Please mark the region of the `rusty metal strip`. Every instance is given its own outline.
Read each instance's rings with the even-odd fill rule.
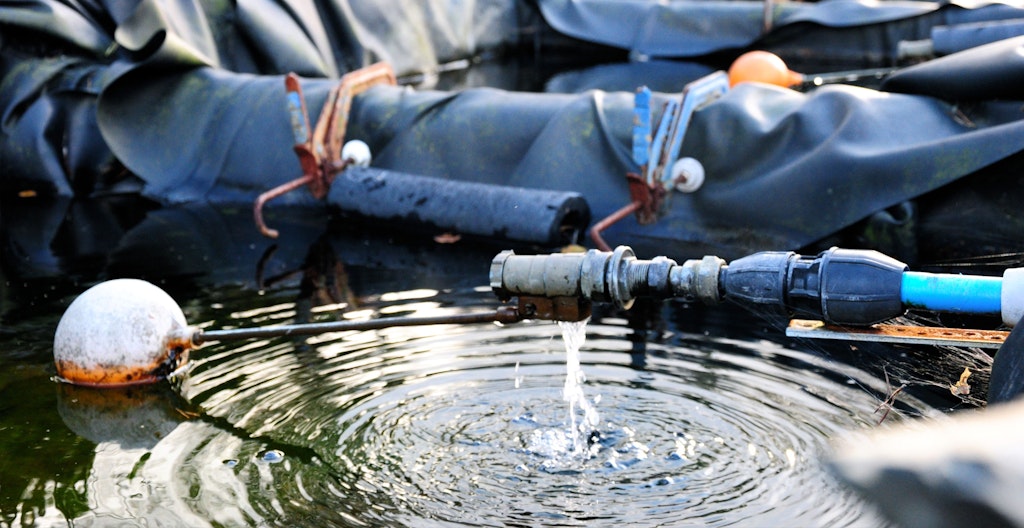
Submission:
[[[388,63],[378,63],[347,73],[330,92],[312,132],[305,102],[298,76],[290,72],[285,79],[288,107],[292,125],[294,142],[293,149],[298,157],[303,173],[300,177],[261,194],[253,203],[254,221],[262,234],[275,239],[280,233],[264,224],[262,209],[268,201],[306,185],[315,198],[322,199],[326,194],[335,176],[346,168],[350,161],[341,158],[351,101],[357,95],[376,85],[396,85],[396,78]]]
[[[821,321],[793,319],[786,330],[786,336],[793,337],[894,343],[992,348],[999,348],[1010,333],[1005,331],[966,329],[878,324],[867,327],[845,327],[827,324]]]
[[[590,300],[583,297],[569,296],[550,297],[536,296],[519,296],[516,312],[520,318],[572,322],[581,321],[591,316],[592,308]]]

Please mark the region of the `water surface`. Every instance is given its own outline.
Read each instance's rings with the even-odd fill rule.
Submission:
[[[462,242],[453,245],[403,240],[355,231],[326,231],[319,225],[282,223],[287,237],[275,245],[253,234],[247,213],[186,210],[154,210],[108,248],[90,248],[103,258],[71,260],[76,266],[5,267],[0,356],[0,518],[7,525],[59,525],[494,526],[537,525],[723,526],[742,525],[874,526],[882,524],[871,508],[842,488],[822,466],[833,439],[847,433],[879,426],[878,405],[890,390],[876,361],[882,357],[895,383],[909,383],[882,426],[948,411],[962,403],[945,395],[944,370],[916,370],[905,365],[942,365],[937,350],[792,341],[784,338],[779,321],[754,316],[734,307],[705,308],[674,302],[639,306],[626,313],[598,305],[579,353],[582,393],[600,420],[582,430],[582,450],[571,443],[573,427],[565,397],[567,357],[560,326],[549,322],[403,328],[211,344],[195,352],[192,370],[173,383],[126,390],[83,389],[53,382],[52,333],[65,306],[91,283],[116,276],[139,276],[160,284],[179,302],[191,323],[208,328],[233,328],[308,321],[453,314],[494,310],[500,305],[485,285],[488,265],[497,248]],[[946,362],[953,381],[968,357]]]

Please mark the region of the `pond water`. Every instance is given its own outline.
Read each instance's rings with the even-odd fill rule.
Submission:
[[[678,302],[640,303],[627,313],[599,305],[583,328],[564,329],[551,322],[410,327],[209,344],[193,352],[191,368],[180,378],[154,386],[104,390],[75,387],[53,381],[52,338],[61,313],[78,294],[99,281],[120,277],[146,278],[172,294],[193,326],[221,329],[304,322],[492,312],[501,305],[486,285],[490,261],[503,247],[470,240],[442,243],[422,234],[400,236],[328,220],[325,212],[270,210],[268,221],[283,232],[276,242],[258,235],[248,209],[196,205],[160,208],[127,196],[81,201],[17,198],[0,203],[0,506],[0,525],[341,526],[765,526],[885,526],[873,508],[843,488],[825,467],[833,440],[849,434],[981,403],[952,397],[947,387],[967,365],[977,373],[975,394],[983,394],[988,356],[975,351],[786,339],[782,320],[725,306],[711,308]],[[651,63],[595,67],[549,75],[486,64],[431,81],[440,89],[474,85],[574,93],[589,88],[632,90],[639,70],[655,90],[673,91],[712,69],[695,63]],[[900,385],[906,386],[889,408],[880,404]]]
[[[933,363],[939,351],[785,339],[780,322],[728,306],[709,308],[677,302],[641,303],[628,312],[597,305],[579,349],[579,391],[596,422],[571,412],[566,398],[567,353],[560,326],[550,322],[410,327],[206,345],[194,353],[191,370],[181,378],[155,386],[114,391],[75,387],[53,382],[52,335],[62,311],[76,295],[97,281],[120,276],[146,277],[176,298],[192,325],[215,329],[312,321],[493,312],[500,304],[486,286],[490,259],[502,248],[462,240],[453,244],[338,228],[326,229],[324,222],[276,213],[284,237],[278,242],[261,239],[246,212],[195,207],[147,211],[102,243],[82,244],[86,221],[44,250],[5,258],[0,318],[0,523],[14,525],[524,526],[531,525],[727,526],[733,525],[884,526],[872,508],[844,489],[824,467],[832,441],[845,434],[942,413],[962,404],[943,386],[970,358],[926,374],[912,365]],[[881,426],[879,404],[897,382],[909,384]],[[583,427],[575,445],[573,423]]]

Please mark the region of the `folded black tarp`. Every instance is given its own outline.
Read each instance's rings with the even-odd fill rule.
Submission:
[[[349,12],[339,20],[323,5],[246,2],[211,13],[199,4],[144,1],[122,12],[96,7],[75,11],[60,3],[28,2],[0,10],[0,20],[24,34],[42,34],[60,41],[64,54],[35,54],[25,40],[3,42],[1,191],[84,196],[115,192],[138,192],[160,203],[248,204],[260,192],[299,176],[280,74],[292,69],[306,76],[303,87],[312,117],[317,115],[337,72],[350,70],[346,62],[362,62],[340,49],[346,34],[362,36]],[[743,85],[695,115],[681,153],[702,161],[709,177],[703,189],[691,195],[674,193],[660,222],[640,227],[631,217],[607,232],[611,243],[648,244],[674,256],[710,250],[728,257],[762,249],[800,248],[884,209],[930,192],[1017,154],[1024,146],[1024,131],[1018,102],[973,101],[969,107],[928,95],[904,95],[843,86],[826,87],[807,94],[761,85]],[[381,86],[355,98],[347,137],[366,140],[375,154],[375,168],[449,179],[583,193],[596,220],[629,202],[624,174],[636,169],[630,157],[633,96],[629,91],[558,94],[520,93],[481,88],[450,92]],[[1019,68],[1023,57],[1011,46],[991,68]],[[308,192],[289,193],[275,204],[314,205]],[[286,13],[290,23],[265,30],[273,15]],[[933,12],[917,3],[898,3],[893,8]],[[962,76],[956,67],[942,70],[946,79]]]
[[[962,1],[938,2],[866,2],[855,0],[828,0],[810,3],[796,2],[776,2],[769,15],[770,31],[765,32],[764,1],[718,0],[663,2],[645,2],[597,0],[537,0],[544,21],[560,33],[583,40],[630,51],[634,56],[692,58],[726,50],[750,47],[779,47],[791,55],[822,60],[896,61],[900,41],[931,39],[935,29],[982,21],[1019,19],[1024,13],[1019,6],[1010,3]]]
[[[741,85],[694,116],[680,154],[701,160],[708,176],[705,185],[694,194],[671,193],[668,210],[656,224],[641,227],[631,218],[609,231],[610,241],[689,248],[716,248],[727,253],[763,248],[799,248],[879,211],[938,188],[1024,150],[1024,123],[1019,103],[981,103],[964,110],[934,98],[886,93],[862,88],[831,86],[806,94],[765,85]],[[355,108],[353,136],[365,138],[376,149],[378,166],[477,181],[497,181],[528,187],[580,190],[587,199],[597,220],[629,202],[624,174],[636,170],[630,159],[632,94],[595,92],[557,97],[476,90],[453,94],[380,89],[367,93]]]
[[[701,246],[734,246],[741,249],[802,247],[880,210],[939,188],[1024,149],[1024,126],[1019,103],[983,102],[962,110],[939,99],[843,86],[826,87],[807,94],[765,85],[742,85],[694,116],[681,152],[703,162],[708,176],[706,185],[694,194],[672,193],[666,215],[653,226],[639,226],[631,219],[609,231],[611,239],[637,244],[637,238]],[[374,167],[448,179],[583,193],[597,220],[629,202],[624,174],[637,169],[630,158],[633,96],[629,93],[531,94],[478,88],[454,93],[379,87],[362,94],[353,106],[348,137],[366,140],[375,154]],[[169,202],[205,201],[231,203],[250,201],[257,193],[298,176],[279,78],[233,74],[205,67],[167,79],[152,77],[128,84],[136,98],[112,88],[99,101],[99,124],[115,156],[145,181],[144,194]],[[304,84],[311,101],[320,101],[330,82],[312,79]],[[152,112],[151,100],[162,100],[169,108],[189,108],[189,112]],[[312,201],[307,192],[290,193],[284,202]],[[242,99],[257,102],[252,105],[231,104]]]
[[[1024,61],[1021,56],[1024,51],[1024,35],[984,45],[902,69],[883,80],[881,87],[885,91],[934,96],[945,100],[963,102],[994,100],[1017,100],[1024,99],[1021,89],[1024,85]]]

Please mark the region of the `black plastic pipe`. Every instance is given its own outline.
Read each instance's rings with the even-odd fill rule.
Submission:
[[[573,242],[590,221],[590,208],[581,193],[543,190],[444,179],[371,168],[350,168],[336,177],[329,192],[328,201],[342,212],[366,219],[373,219],[403,226],[484,237],[491,239],[532,243],[553,246]]]

